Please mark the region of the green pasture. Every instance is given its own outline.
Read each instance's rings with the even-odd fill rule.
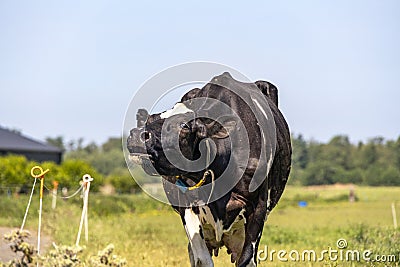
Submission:
[[[386,266],[398,266],[400,262],[400,228],[394,229],[391,206],[394,201],[397,212],[397,219],[400,224],[400,187],[355,187],[357,201],[353,203],[348,202],[349,186],[330,186],[328,187],[288,187],[278,205],[269,216],[260,244],[260,249],[268,248],[268,252],[281,250],[292,251],[314,250],[318,253],[324,250],[337,249],[337,239],[347,240],[347,247],[342,250],[371,250],[373,255],[396,255],[395,262],[386,262]],[[129,266],[190,266],[186,250],[187,244],[186,236],[178,215],[167,205],[156,201],[144,194],[109,196],[94,194],[89,198],[89,241],[82,256],[95,254],[109,243],[115,244],[115,254],[126,258]],[[77,197],[65,201],[58,199],[56,211],[51,209],[51,195],[44,198],[43,231],[52,237],[56,244],[74,245],[81,213],[81,199]],[[28,199],[27,196],[14,196],[0,195],[0,226],[20,227]],[[275,252],[272,262],[269,257],[258,266],[385,266],[382,262],[331,261],[326,257],[321,261],[279,261]],[[37,226],[38,195],[35,194],[26,224],[27,229],[35,230]],[[216,266],[233,266],[230,262],[230,258],[223,249],[218,257],[214,259]],[[298,201],[307,201],[307,207],[299,207]],[[85,244],[83,237],[80,244]]]

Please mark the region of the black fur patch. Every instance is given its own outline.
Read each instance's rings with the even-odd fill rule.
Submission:
[[[202,239],[204,240],[204,238],[203,231],[201,226],[199,226],[199,232]]]
[[[193,212],[197,215],[199,215],[200,211],[199,212],[199,207],[197,206],[195,206],[191,208]]]

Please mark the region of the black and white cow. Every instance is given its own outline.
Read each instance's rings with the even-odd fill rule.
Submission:
[[[164,189],[172,206],[180,215],[189,240],[188,249],[191,266],[213,266],[212,255],[218,256],[219,247],[226,246],[232,262],[239,266],[257,266],[257,251],[265,220],[282,195],[290,171],[291,161],[291,144],[288,126],[278,107],[278,97],[277,88],[270,83],[263,81],[252,83],[244,83],[234,80],[228,72],[214,78],[201,89],[197,88],[190,91],[171,110],[148,116],[145,123],[139,123],[137,128],[132,129],[127,141],[127,146],[133,160],[139,163],[148,174],[163,176]],[[176,166],[167,155],[177,149],[190,162],[203,160],[204,168],[192,170],[184,164]],[[215,100],[230,108],[233,114],[219,114],[221,106],[207,100]],[[247,133],[248,143],[243,140],[243,132]],[[254,176],[257,171],[261,174],[261,179]],[[204,145],[204,140],[209,140],[210,144]],[[260,122],[260,118],[267,122]]]

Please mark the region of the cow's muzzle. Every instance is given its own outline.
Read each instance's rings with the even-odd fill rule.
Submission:
[[[146,148],[145,143],[151,137],[151,133],[145,131],[142,126],[141,128],[134,128],[130,131],[130,135],[127,139],[127,148],[129,152],[129,160],[133,163],[141,166],[147,174],[154,176],[158,176],[159,175],[153,166],[152,157],[148,152]]]
[[[134,163],[135,164],[140,165],[147,174],[153,176],[159,176],[159,174],[155,169],[153,165],[153,163],[151,159],[151,156],[147,154],[137,153],[130,153],[129,157],[130,161]]]

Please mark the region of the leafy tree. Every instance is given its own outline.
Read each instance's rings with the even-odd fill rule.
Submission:
[[[117,150],[122,151],[122,143],[121,138],[109,138],[102,146],[102,148],[104,152],[108,152],[112,150]]]
[[[46,142],[51,145],[59,148],[64,151],[65,150],[64,139],[62,136],[58,136],[54,138],[48,137],[46,138]]]
[[[65,160],[72,159],[85,161],[91,165],[101,174],[106,176],[113,172],[115,169],[122,168],[126,168],[126,165],[123,153],[121,147],[121,139],[117,138],[111,138],[101,146],[98,146],[92,143],[87,146],[80,149],[69,151],[64,156]]]
[[[400,135],[396,142],[395,147],[395,152],[396,164],[400,170]]]
[[[97,152],[98,148],[95,142],[92,142],[90,143],[83,148],[84,151],[90,154],[91,153]]]
[[[89,161],[93,167],[97,169],[100,173],[104,175],[108,175],[112,173],[114,170],[122,168],[127,169],[123,153],[119,150],[114,150],[107,152],[100,152],[95,155],[92,155],[89,159]]]
[[[325,144],[312,141],[304,141],[301,136],[293,137],[293,162],[290,183],[307,185],[318,184],[345,183],[353,183],[369,185],[400,185],[400,138],[395,141],[390,140],[386,141],[381,137],[376,137],[371,139],[364,145],[361,141],[356,145],[351,144],[348,137],[344,135],[336,135],[329,142]]]
[[[308,160],[308,155],[307,142],[306,142],[301,134],[300,134],[296,137],[297,136],[292,136],[292,142],[293,152],[292,157],[293,165],[295,165],[299,168],[303,169],[306,167]]]
[[[348,136],[342,135],[337,135],[332,138],[327,145],[324,145],[323,158],[328,161],[333,165],[339,166],[344,169],[348,170],[352,167],[351,150],[352,148]]]
[[[372,142],[370,142],[364,146],[361,152],[362,165],[361,166],[362,168],[366,168],[371,165],[375,163],[378,159],[378,156],[376,144]]]
[[[321,161],[318,161],[314,162],[310,162],[303,176],[303,185],[314,185],[331,184],[335,183],[333,178],[336,173],[335,168],[328,162]]]

